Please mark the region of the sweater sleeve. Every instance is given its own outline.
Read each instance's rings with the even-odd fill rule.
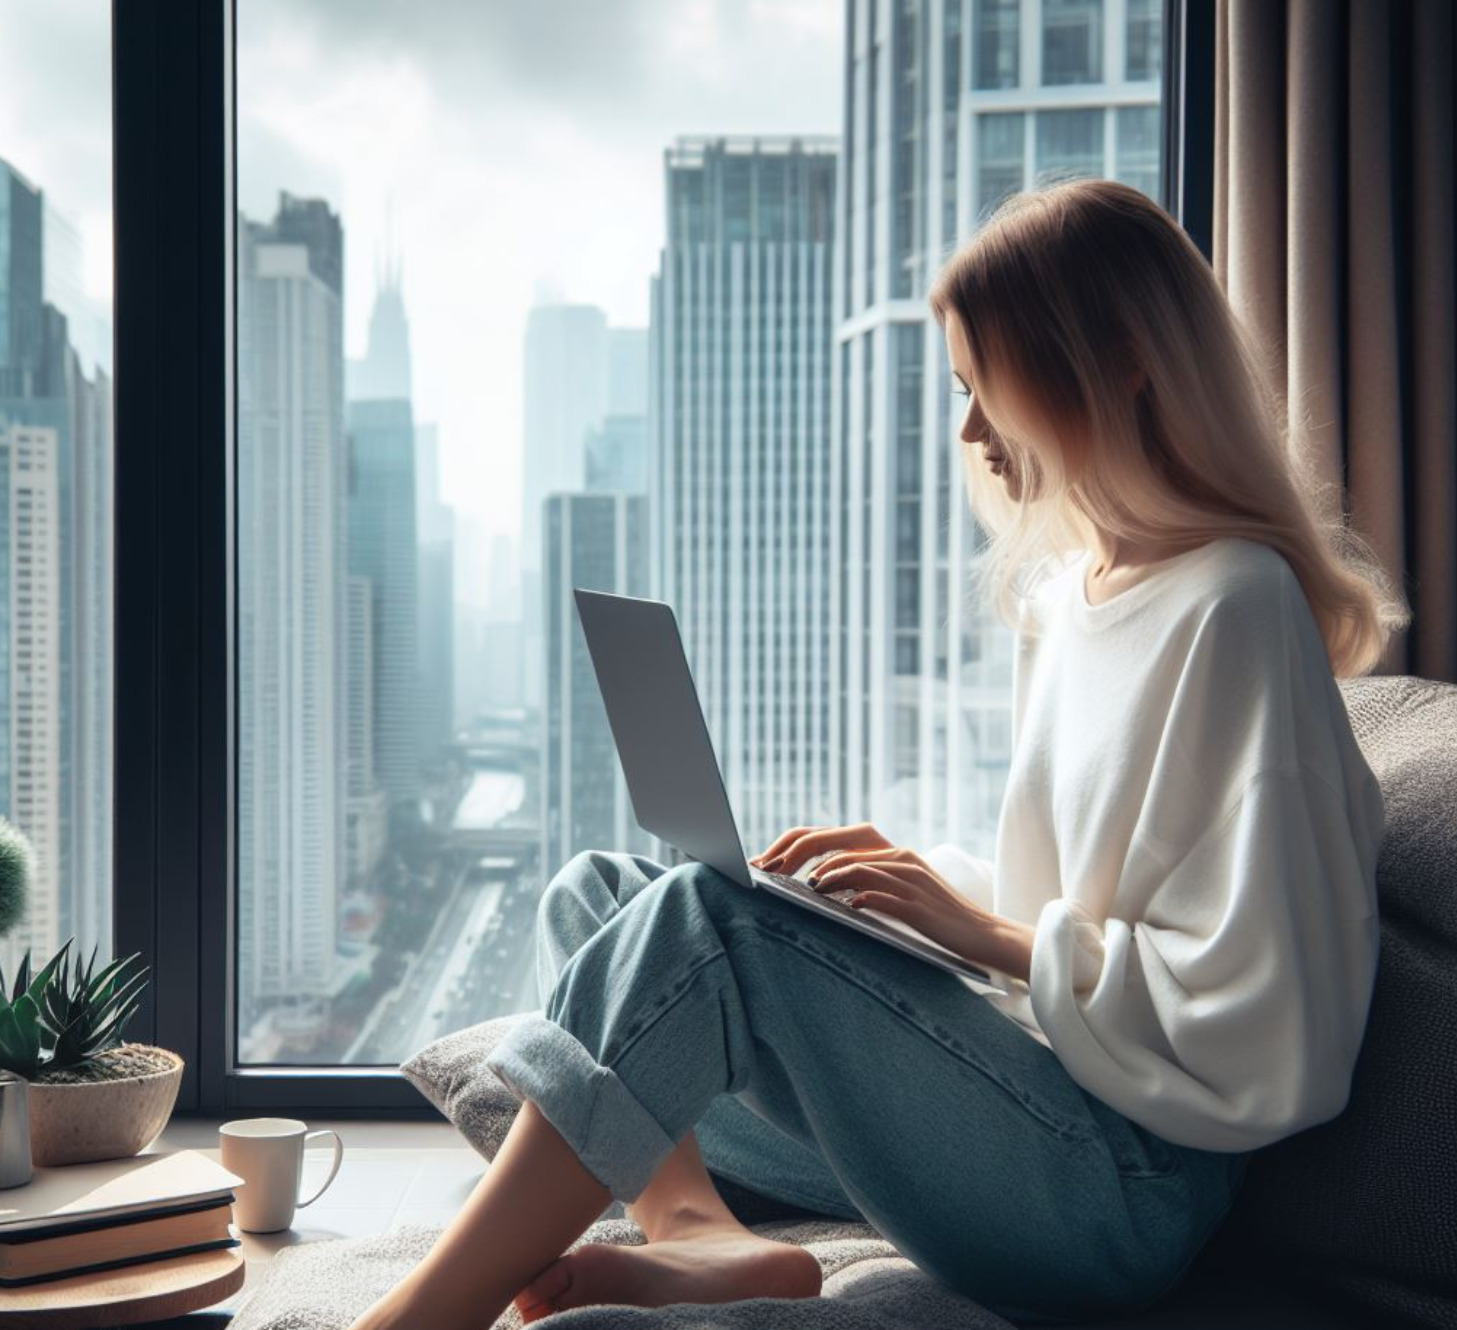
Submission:
[[[1177,1145],[1225,1152],[1253,1150],[1337,1115],[1346,1103],[1374,984],[1379,937],[1374,888],[1374,847],[1359,837],[1343,791],[1304,766],[1255,774],[1187,852],[1173,861],[1161,847],[1135,844],[1125,871],[1145,877],[1147,902],[1138,919],[1097,919],[1077,900],[1055,899],[1044,905],[1036,926],[1029,981],[1031,1008],[1056,1054],[1077,1083],[1123,1114]],[[1373,778],[1362,792],[1367,801],[1380,798]]]

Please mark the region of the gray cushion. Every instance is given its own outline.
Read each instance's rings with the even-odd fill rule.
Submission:
[[[1378,867],[1382,944],[1371,1012],[1347,1107],[1336,1118],[1257,1152],[1218,1239],[1199,1259],[1236,1264],[1252,1259],[1303,1282],[1313,1297],[1365,1310],[1372,1324],[1457,1327],[1457,686],[1404,677],[1372,677],[1342,683],[1355,735],[1383,790],[1387,827]]]
[[[442,1037],[427,1045],[399,1067],[401,1074],[455,1126],[470,1145],[487,1160],[493,1159],[519,1108],[519,1101],[485,1064],[485,1056],[519,1017],[509,1016],[487,1020]]]

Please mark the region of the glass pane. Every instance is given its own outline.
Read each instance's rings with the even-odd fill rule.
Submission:
[[[873,820],[901,843],[991,853],[1010,749],[1011,633],[973,600],[962,570],[982,539],[966,508],[951,381],[923,299],[936,266],[999,201],[1045,169],[1157,179],[1157,87],[1102,89],[1100,6],[974,2],[890,0],[733,13],[657,2],[634,12],[555,0],[532,6],[384,8],[239,0],[238,831],[239,1058],[247,1064],[395,1065],[435,1037],[494,1015],[541,1006],[534,927],[543,890],[583,850],[631,851],[670,864],[676,852],[637,828],[570,595],[575,585],[655,597],[673,605],[742,837],[755,850],[792,823]],[[994,90],[1019,87],[1021,41],[1043,42],[1045,16],[1087,89],[1021,88],[1014,112]],[[1139,114],[1117,119],[1104,161],[1105,109],[1115,103]]]
[[[1162,0],[1127,0],[1126,45],[1126,62],[1125,77],[1131,81],[1158,79],[1162,70]]]
[[[1102,81],[1102,0],[1043,0],[1043,58],[1042,83],[1048,86],[1094,83]]]
[[[1036,129],[1036,170],[1039,181],[1079,176],[1100,176],[1104,174],[1104,110],[1058,110],[1038,112]]]
[[[27,911],[0,945],[7,983],[28,948],[37,969],[69,938],[84,961],[95,947],[98,966],[112,958],[112,287],[110,5],[97,0],[72,0],[68,4],[7,6],[0,16],[0,812],[25,833],[34,850]]]
[[[973,0],[975,44],[973,86],[977,89],[1015,88],[1019,81],[1020,53],[1020,23],[1022,0]]]
[[[1025,172],[1025,116],[1022,112],[981,114],[976,118],[978,149],[978,217],[984,220],[1006,196],[1023,188]]]
[[[1117,178],[1155,198],[1159,195],[1161,155],[1161,122],[1158,107],[1153,106],[1118,107],[1116,124],[1117,140]]]

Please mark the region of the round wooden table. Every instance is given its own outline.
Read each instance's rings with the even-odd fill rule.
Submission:
[[[0,1289],[0,1330],[92,1330],[178,1316],[213,1305],[243,1287],[246,1266],[240,1248],[223,1248],[14,1288]]]

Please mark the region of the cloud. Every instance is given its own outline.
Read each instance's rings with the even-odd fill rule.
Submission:
[[[643,326],[664,231],[663,152],[679,135],[839,133],[844,11],[840,0],[393,0],[238,0],[238,201],[245,214],[270,218],[280,189],[329,201],[345,225],[346,348],[354,356],[363,348],[387,214],[393,215],[412,330],[417,418],[440,426],[442,480],[449,500],[505,533],[519,527],[521,352],[527,315],[539,290],[600,305],[617,326]],[[0,0],[0,148],[79,220],[90,260],[102,246],[110,273],[109,7],[104,0]],[[563,365],[562,392],[573,391],[573,366]]]

